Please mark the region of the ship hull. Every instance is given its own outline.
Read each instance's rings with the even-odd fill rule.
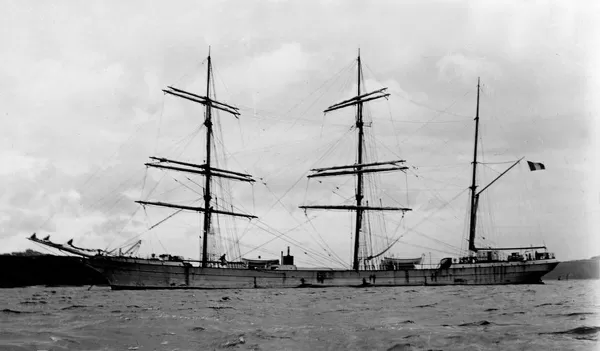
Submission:
[[[92,257],[86,263],[104,275],[112,289],[226,289],[271,288],[334,287],[395,286],[492,285],[523,284],[540,284],[541,278],[559,263],[555,260],[542,260],[519,262],[499,262],[453,265],[449,268],[438,269],[372,270],[363,271],[343,270],[290,270],[286,271],[274,270],[218,268],[205,268],[186,265],[180,262],[170,262],[142,259],[115,257]]]

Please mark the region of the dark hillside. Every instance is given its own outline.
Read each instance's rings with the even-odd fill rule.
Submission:
[[[590,259],[578,260],[561,262],[555,269],[543,277],[542,280],[563,279],[600,279],[600,256],[595,256]]]
[[[9,254],[0,254],[0,288],[20,287],[37,285],[60,286],[103,285],[107,283],[101,274],[83,264],[82,258],[66,256],[61,256],[47,255],[31,250],[26,250],[28,251]]]

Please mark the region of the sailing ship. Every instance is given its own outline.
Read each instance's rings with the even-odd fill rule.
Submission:
[[[406,207],[374,206],[364,199],[366,175],[376,173],[406,171],[405,160],[379,161],[365,161],[365,122],[363,118],[363,106],[368,102],[388,97],[387,88],[364,93],[361,84],[363,74],[360,53],[357,58],[357,91],[355,96],[325,108],[325,113],[348,108],[354,109],[356,114],[355,127],[357,134],[356,163],[352,164],[313,169],[308,178],[347,176],[357,177],[353,205],[304,205],[299,207],[305,211],[319,209],[349,211],[354,213],[354,238],[351,269],[313,269],[297,267],[289,250],[280,259],[244,259],[234,262],[227,261],[225,255],[219,256],[209,252],[209,240],[215,216],[228,216],[252,219],[257,217],[250,214],[225,210],[216,206],[211,189],[215,178],[233,181],[254,182],[252,175],[215,167],[211,161],[213,126],[213,108],[238,117],[240,113],[238,107],[218,101],[211,96],[211,58],[209,53],[207,60],[207,73],[206,95],[202,96],[173,87],[163,90],[165,93],[203,105],[205,109],[206,148],[205,164],[196,164],[159,157],[150,157],[154,162],[145,164],[150,167],[202,175],[204,179],[204,207],[186,206],[164,202],[136,201],[143,206],[156,206],[203,213],[202,255],[199,261],[187,260],[180,256],[164,255],[145,258],[132,256],[131,251],[139,247],[139,242],[126,251],[117,253],[79,248],[70,242],[66,245],[51,242],[48,237],[40,240],[34,234],[29,239],[35,242],[84,257],[86,264],[103,274],[113,289],[196,289],[259,288],[340,287],[446,285],[527,284],[541,283],[541,278],[557,266],[558,262],[545,246],[483,248],[475,246],[478,202],[480,194],[523,159],[517,161],[480,191],[476,182],[479,122],[479,99],[480,87],[478,79],[475,124],[475,142],[472,166],[472,181],[470,187],[469,254],[458,258],[445,257],[435,266],[423,266],[420,258],[405,258],[383,257],[383,253],[367,255],[360,249],[366,214],[372,211],[404,214],[412,210]],[[503,253],[512,250],[508,256]]]

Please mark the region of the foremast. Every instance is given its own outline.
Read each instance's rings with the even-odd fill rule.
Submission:
[[[362,74],[362,67],[360,54],[360,50],[357,59],[357,95],[354,97],[330,106],[324,110],[324,114],[330,112],[347,107],[356,106],[356,119],[355,126],[358,132],[357,153],[357,163],[353,165],[336,166],[326,168],[310,169],[315,173],[308,175],[309,178],[318,177],[348,175],[356,175],[357,179],[355,194],[355,201],[356,205],[352,206],[344,205],[322,205],[300,206],[303,209],[318,209],[341,210],[356,211],[354,237],[353,260],[352,266],[353,270],[358,271],[360,266],[359,250],[360,248],[360,239],[363,222],[363,216],[366,211],[409,211],[412,209],[399,207],[374,207],[363,204],[364,193],[363,176],[366,173],[385,172],[398,170],[403,171],[409,167],[397,165],[406,161],[399,160],[369,163],[364,163],[364,135],[363,104],[369,101],[376,100],[382,98],[387,98],[390,94],[386,92],[387,88],[383,88],[369,93],[362,93],[361,88]]]
[[[214,177],[223,178],[246,182],[255,182],[251,175],[218,168],[212,166],[213,127],[212,116],[212,108],[229,113],[237,118],[240,114],[238,108],[211,98],[211,89],[212,63],[209,49],[209,54],[207,58],[207,69],[206,96],[202,96],[169,86],[162,92],[204,105],[205,109],[204,125],[206,129],[206,159],[204,164],[196,164],[159,157],[150,157],[155,163],[146,163],[145,166],[203,175],[205,179],[205,184],[203,197],[204,207],[188,206],[161,202],[135,201],[140,204],[194,211],[203,213],[203,227],[201,263],[203,268],[209,265],[208,254],[208,236],[211,231],[212,215],[217,214],[249,218],[258,218],[253,215],[215,209],[211,204],[212,198],[212,181]]]

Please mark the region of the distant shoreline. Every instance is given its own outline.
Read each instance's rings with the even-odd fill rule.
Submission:
[[[49,287],[70,286],[108,285],[107,281],[100,273],[85,265],[80,257],[48,255],[29,250],[24,253],[0,254],[0,288],[10,288],[36,286],[45,286]]]
[[[596,256],[590,259],[586,259],[561,262],[555,269],[544,276],[541,280],[550,280],[593,279],[600,279],[600,256]]]

